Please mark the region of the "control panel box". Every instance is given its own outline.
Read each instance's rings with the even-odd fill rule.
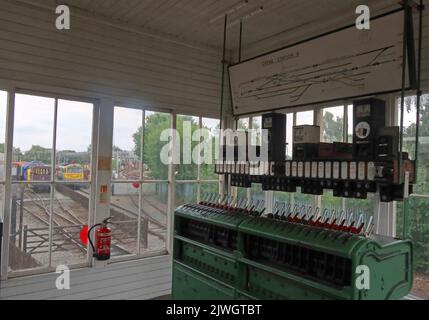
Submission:
[[[318,126],[307,125],[303,125],[301,126],[297,126],[293,127],[293,144],[297,144],[318,143],[320,142],[320,127]]]
[[[384,101],[376,99],[366,99],[362,100],[354,101],[353,108],[353,158],[356,160],[372,160],[375,158],[377,138],[379,129],[385,127],[386,118],[385,114],[386,110]]]
[[[268,161],[281,161],[285,159],[286,151],[286,115],[278,113],[271,113],[262,115],[262,129],[267,130],[268,135],[267,136],[268,141],[266,141],[268,149]],[[261,136],[264,137],[264,135]]]

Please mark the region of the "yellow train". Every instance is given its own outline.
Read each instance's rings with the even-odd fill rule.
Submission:
[[[78,164],[67,164],[69,165],[59,166],[57,172],[58,179],[66,181],[83,181],[84,179],[84,171],[82,165]]]

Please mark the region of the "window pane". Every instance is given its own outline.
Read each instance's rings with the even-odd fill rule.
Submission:
[[[273,193],[274,205],[277,202],[286,202],[290,203],[291,199],[291,193],[284,192],[280,192],[276,191]]]
[[[302,192],[298,190],[295,194],[295,204],[306,205],[312,205],[313,203],[314,196],[312,195],[305,194],[301,193]]]
[[[246,188],[237,187],[237,197],[240,198],[247,198],[248,196],[248,190],[250,189]]]
[[[16,180],[27,179],[31,179],[31,172],[28,167],[29,163],[40,165],[51,165],[52,158],[51,156],[52,150],[53,136],[54,114],[55,100],[51,98],[40,97],[22,94],[16,94],[15,105],[15,113],[13,158],[13,162],[23,170],[16,175],[17,172],[13,170],[12,174]],[[45,180],[43,177],[39,180]]]
[[[200,188],[200,200],[204,194],[207,193],[215,194],[219,193],[219,183],[217,182],[208,182],[204,183],[201,183]],[[244,188],[240,188],[238,189],[242,189]],[[245,195],[244,197],[246,197]]]
[[[168,208],[168,183],[149,183],[147,184],[143,184],[142,189],[142,210],[141,233],[140,253],[166,249],[166,236]]]
[[[9,267],[11,271],[48,267],[49,263],[49,231],[50,209],[50,186],[42,184],[32,185],[12,184],[11,215],[10,242],[9,253]],[[51,249],[56,250],[61,249],[61,246],[55,245]],[[66,235],[61,235],[62,240],[66,242]]]
[[[416,130],[416,118],[417,96],[410,96],[405,98],[404,117],[404,135],[403,152],[408,152],[411,159],[414,159],[415,154]],[[398,125],[400,125],[401,117],[401,110],[400,99],[398,99]],[[422,97],[422,102],[429,102],[429,98]],[[428,106],[423,103],[422,110],[423,110]],[[422,126],[423,131],[426,125],[423,121]],[[423,120],[424,113],[423,111],[421,120]]]
[[[334,197],[333,194],[332,190],[324,190],[324,195],[321,196],[321,199],[322,213],[324,209],[335,210],[342,210],[342,198],[338,197]]]
[[[113,183],[112,194],[110,206],[110,214],[112,218],[112,223],[111,227],[112,231],[112,242],[111,253],[112,257],[134,254],[137,252],[137,238],[139,202],[139,197],[140,183]]]
[[[429,226],[429,217],[428,213],[429,209],[429,200],[427,199],[410,198],[410,199],[403,203],[398,203],[398,236],[402,237],[403,233],[404,217],[404,207],[408,218],[407,221],[408,226],[407,231],[407,236],[413,241],[414,265],[415,270],[414,281],[414,285],[412,290],[412,294],[418,297],[428,300],[429,298]]]
[[[353,129],[354,131],[353,124],[353,105],[349,105],[347,106],[348,118],[348,126],[347,131],[348,133],[347,142],[352,143],[353,141]]]
[[[337,107],[327,108],[323,109],[323,140],[321,141],[330,143],[335,142],[343,142],[343,135],[344,113],[344,106],[339,106]]]
[[[88,225],[89,199],[89,184],[80,185],[77,191],[77,186],[71,185],[57,184],[54,192],[53,213],[53,233],[52,256],[52,266],[56,267],[57,265],[64,264],[69,266],[74,264],[85,263],[87,259],[87,247],[81,242],[80,235],[85,225]]]
[[[162,148],[169,142],[160,140],[161,133],[165,130],[171,128],[171,114],[163,113],[146,111],[145,114],[144,143],[144,179],[149,180],[168,180],[168,165],[163,163],[160,156]]]
[[[63,171],[67,178],[65,179],[90,180],[92,129],[92,122],[93,104],[81,102],[65,100],[58,100],[57,136],[57,170]],[[66,167],[71,164],[75,166]]]
[[[350,198],[345,199],[345,208],[350,209],[354,211],[361,211],[367,214],[368,217],[373,214],[374,210],[375,194],[371,193],[367,194],[367,199],[348,199]]]
[[[249,118],[242,118],[237,121],[237,129],[240,129],[245,130],[249,129]]]
[[[197,141],[192,141],[192,135],[199,127],[199,118],[190,116],[182,115],[177,115],[177,130],[180,135],[180,164],[176,166],[176,180],[196,180],[198,177],[198,167],[192,158],[192,152],[199,142]]]
[[[175,206],[177,207],[184,204],[191,203],[197,203],[198,185],[197,183],[176,183],[175,188]]]
[[[113,179],[126,180],[140,180],[141,147],[141,137],[143,116],[143,112],[140,110],[119,107],[115,107],[114,112],[114,129],[113,134],[112,169]]]
[[[421,101],[420,127],[419,132],[418,162],[417,175],[417,182],[414,187],[414,192],[418,194],[429,194],[429,162],[425,160],[429,158],[429,95],[423,95]],[[416,124],[416,96],[405,98],[404,127],[404,136],[403,151],[409,153],[410,160],[415,158],[415,146]],[[398,112],[398,125],[400,118],[400,112]],[[400,108],[399,101],[398,103],[398,108]]]
[[[7,92],[3,91],[0,91],[0,181],[4,181],[4,172],[5,150],[5,134],[6,124],[7,102]]]
[[[314,123],[314,111],[311,110],[311,111],[298,112],[296,115],[296,125],[313,125]]]
[[[218,179],[218,175],[214,173],[215,150],[218,150],[219,146],[215,143],[219,137],[220,121],[216,119],[202,118],[202,130],[208,130],[208,133],[211,139],[211,151],[209,147],[205,151],[209,154],[207,155],[202,151],[202,157],[207,158],[210,162],[209,164],[205,163],[202,164],[200,170],[200,180],[214,180]]]
[[[260,184],[252,183],[251,192],[251,198],[254,200],[265,200],[265,193],[262,189],[262,184]]]
[[[255,130],[256,134],[251,136],[251,144],[254,145],[261,145],[262,129],[262,116],[257,116],[259,117],[253,117],[252,124],[252,129]]]

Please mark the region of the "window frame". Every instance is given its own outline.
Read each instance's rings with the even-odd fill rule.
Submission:
[[[76,181],[88,184],[90,192],[88,199],[88,213],[87,220],[89,224],[94,214],[95,191],[93,187],[95,185],[93,177],[96,169],[97,149],[98,142],[96,138],[96,133],[99,108],[99,100],[92,98],[25,89],[10,89],[6,90],[8,97],[6,120],[5,158],[4,181],[0,181],[0,185],[4,185],[2,209],[4,213],[9,212],[9,215],[3,214],[4,225],[3,240],[5,250],[2,250],[2,257],[1,274],[2,280],[18,277],[54,272],[57,268],[52,265],[53,223],[53,210],[52,205],[55,200],[55,185],[64,185],[69,182],[58,180],[55,174],[57,145],[58,101],[62,100],[92,104],[91,143],[90,164],[91,162],[91,178],[84,181]],[[15,113],[16,101],[15,99],[17,94],[54,99],[53,127],[52,138],[51,160],[49,166],[51,169],[51,177],[49,181],[35,181],[31,184],[38,184],[49,185],[51,189],[49,199],[50,203],[49,207],[50,213],[49,219],[48,262],[47,266],[17,270],[9,270],[9,251],[11,219],[11,213],[10,215],[12,188],[15,185],[25,186],[27,181],[13,181],[11,175],[13,158],[13,144],[15,124]],[[68,265],[70,269],[77,269],[91,266],[92,258],[88,249],[85,261]]]

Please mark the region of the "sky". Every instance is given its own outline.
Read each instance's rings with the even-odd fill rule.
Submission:
[[[14,140],[14,147],[25,151],[30,149],[32,145],[40,145],[46,148],[52,148],[54,117],[54,99],[20,94],[16,94]],[[57,150],[74,150],[79,152],[86,151],[91,142],[93,104],[73,101],[59,100],[58,107]],[[134,146],[132,136],[142,124],[142,110],[115,107],[114,134],[114,145],[124,150],[133,150]],[[0,144],[5,142],[5,130],[7,95],[6,91],[0,91]],[[299,112],[297,118],[297,124],[312,124],[313,118],[313,111]],[[218,120],[203,118],[203,126],[214,128],[218,125]],[[405,113],[405,126],[415,122],[415,112]],[[342,116],[338,108],[328,109],[335,116]],[[352,108],[349,108],[349,118],[352,114]],[[147,111],[146,116],[154,112]],[[288,118],[288,128],[291,123]],[[349,134],[351,129],[349,125]]]

